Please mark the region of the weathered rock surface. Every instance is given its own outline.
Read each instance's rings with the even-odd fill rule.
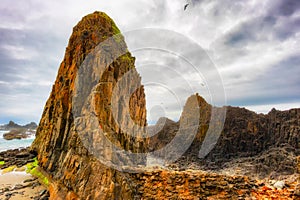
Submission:
[[[13,166],[21,167],[29,163],[34,161],[33,158],[37,156],[36,155],[33,151],[32,153],[29,148],[24,148],[26,149],[19,149],[9,150],[2,152],[0,152],[0,161],[4,161],[4,165],[0,165],[0,169],[4,169],[8,167]]]
[[[132,199],[133,191],[128,180],[128,176],[102,164],[97,157],[97,152],[104,152],[104,156],[112,162],[118,163],[121,159],[131,162],[125,158],[113,156],[113,149],[109,146],[109,142],[122,149],[133,152],[141,152],[145,150],[146,139],[143,139],[137,130],[133,138],[121,130],[122,126],[132,128],[132,124],[122,118],[126,113],[130,113],[131,118],[142,130],[146,125],[146,116],[145,97],[143,88],[140,84],[140,78],[135,70],[134,65],[135,60],[128,51],[122,35],[113,36],[120,33],[114,22],[104,13],[96,12],[83,18],[74,28],[65,55],[58,72],[57,78],[45,107],[32,148],[38,153],[39,164],[53,179],[55,184],[50,186],[50,193],[52,199],[90,199]],[[136,89],[131,96],[129,106],[122,104],[128,103],[121,99],[115,111],[111,107],[115,100],[112,96],[117,92],[117,97],[125,97],[128,91],[134,87],[130,84],[135,82]],[[120,79],[124,80],[124,84],[119,87],[115,86]],[[131,76],[124,76],[128,72],[132,72]],[[143,164],[142,157],[139,164]],[[101,131],[96,133],[92,130]],[[117,115],[118,119],[114,119]]]
[[[299,159],[300,113],[300,109],[292,109],[288,111],[277,111],[274,109],[266,115],[258,114],[243,108],[231,107],[226,107],[226,119],[220,137],[211,152],[204,159],[199,159],[198,155],[203,142],[208,133],[210,119],[212,115],[212,107],[201,97],[197,94],[192,96],[197,97],[200,115],[194,115],[195,120],[198,120],[199,124],[198,132],[190,147],[182,157],[174,163],[168,165],[168,169],[179,170],[177,173],[180,179],[186,181],[184,186],[177,182],[167,181],[159,178],[155,181],[146,180],[149,191],[143,193],[145,198],[167,199],[174,196],[184,199],[202,198],[223,199],[243,199],[248,198],[261,199],[266,198],[289,199],[297,199],[299,180]],[[150,149],[153,151],[158,150],[171,142],[178,133],[183,118],[193,119],[193,112],[186,112],[182,114],[179,122],[174,122],[168,119],[162,118],[155,126],[151,127],[150,131],[156,131],[158,134],[150,138]],[[212,180],[214,189],[205,186],[205,184],[198,187],[198,193],[194,193],[193,189],[197,188],[184,174],[189,172],[192,169],[194,169],[196,180],[202,176],[198,170],[204,170],[209,171],[207,179],[204,179],[209,186]],[[264,180],[254,184],[247,189],[241,189],[240,186],[246,184],[235,181],[227,182],[223,188],[221,183],[236,176],[237,175],[242,177],[247,176],[252,178],[250,179]],[[271,185],[266,184],[265,180],[270,179],[281,180],[286,180],[288,184],[279,191],[276,187],[276,183],[281,183],[285,181],[276,181]],[[155,191],[150,191],[151,184],[160,186]],[[181,193],[171,192],[169,191],[177,191],[176,185],[183,189]],[[172,177],[171,172],[167,170],[160,173],[167,173],[167,178]],[[191,110],[195,108],[187,102],[186,108]],[[234,189],[234,193],[230,192],[230,184]],[[213,179],[215,172],[219,178]],[[170,188],[170,190],[163,190],[164,186]]]
[[[288,184],[280,190],[262,181],[253,180],[246,176],[227,175],[222,175],[217,173],[197,170],[188,170],[180,171],[168,170],[156,170],[133,175],[136,183],[136,188],[135,199],[186,199],[190,200],[199,199],[220,199],[224,200],[231,199],[283,199],[287,200],[298,199],[297,186],[295,182]]]
[[[273,147],[284,147],[298,155],[300,154],[300,109],[293,109],[286,111],[277,111],[273,108],[267,115],[257,114],[244,108],[227,107],[226,119],[222,135],[214,149],[208,156],[208,159],[213,160],[224,159],[228,159],[236,157],[243,157],[256,155]]]
[[[257,186],[254,181],[250,181],[248,177],[240,176],[227,176],[204,172],[188,170],[189,171],[183,171],[155,170],[157,171],[146,172],[141,174],[137,174],[138,186],[136,197],[139,199],[188,199],[192,200],[197,199],[244,199],[251,196],[251,190],[256,188]]]
[[[149,149],[150,151],[154,151],[162,148],[166,146],[165,145],[170,143],[170,142],[175,136],[179,128],[179,122],[175,122],[167,118],[163,118],[163,117],[159,119],[155,125],[151,126],[148,127],[148,131],[149,135],[153,135],[153,137],[151,137],[149,145]]]
[[[120,33],[113,21],[104,13],[96,12],[85,17],[75,26],[58,73],[57,78],[45,107],[32,148],[38,155],[39,164],[53,181],[49,189],[51,199],[184,199],[244,199],[248,197],[274,194],[274,190],[266,188],[262,184],[251,181],[245,176],[224,175],[199,171],[159,169],[133,174],[116,170],[110,165],[138,163],[143,166],[145,162],[145,157],[129,157],[121,153],[115,154],[115,150],[110,144],[121,149],[135,153],[160,150],[174,138],[178,129],[182,127],[181,135],[191,140],[189,134],[196,127],[196,136],[192,141],[180,164],[194,162],[199,166],[212,167],[221,167],[234,159],[255,156],[263,163],[267,162],[270,167],[265,173],[269,173],[274,163],[280,163],[285,155],[291,156],[289,163],[294,171],[297,167],[297,161],[294,168],[294,156],[299,155],[299,125],[300,113],[299,109],[281,112],[273,110],[267,115],[258,115],[245,109],[227,107],[227,116],[224,128],[215,148],[203,159],[198,159],[198,153],[209,128],[212,106],[206,103],[202,97],[195,95],[189,98],[178,123],[164,119],[168,123],[159,122],[157,126],[150,128],[150,132],[160,130],[157,135],[151,137],[150,141],[143,137],[146,121],[146,108],[144,91],[134,65],[134,59],[128,51],[122,35],[113,36]],[[282,155],[276,160],[271,148],[281,148]],[[178,139],[182,144],[173,147],[174,155],[186,145]],[[101,161],[101,155],[107,161],[105,166]],[[282,165],[278,169],[287,170],[286,166]],[[291,191],[287,190],[286,195],[293,195]],[[265,151],[272,156],[263,157],[269,154],[262,155]],[[158,156],[165,154],[163,150]],[[191,129],[188,124],[193,124]],[[129,130],[124,131],[124,127]]]
[[[244,170],[245,174],[254,176],[255,175],[261,178],[270,177],[277,177],[283,175],[290,175],[297,172],[297,157],[300,153],[300,109],[293,109],[286,111],[278,111],[274,109],[265,115],[261,114],[257,114],[244,108],[226,106],[226,118],[222,132],[215,146],[205,158],[199,159],[198,155],[202,144],[207,133],[211,116],[212,108],[204,99],[198,95],[192,95],[197,97],[200,110],[198,132],[193,142],[184,155],[177,162],[179,168],[213,169],[217,169],[239,167]],[[158,124],[151,129],[159,129],[158,134],[150,139],[150,149],[155,150],[168,144],[175,136],[179,128],[181,121],[177,122],[171,122],[165,119],[168,123],[162,124]],[[191,117],[187,111],[185,116],[180,117]]]

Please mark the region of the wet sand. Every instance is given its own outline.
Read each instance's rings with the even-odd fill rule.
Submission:
[[[0,199],[3,200],[24,200],[37,199],[41,199],[42,193],[46,193],[46,188],[38,182],[38,180],[29,174],[25,172],[10,172],[0,176]],[[2,174],[1,171],[0,174]],[[46,199],[48,198],[43,198]]]

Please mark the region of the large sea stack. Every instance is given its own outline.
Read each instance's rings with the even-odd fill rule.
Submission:
[[[127,120],[113,118],[129,113],[134,123],[142,129],[146,126],[146,113],[144,89],[140,84],[140,78],[135,70],[134,64],[135,60],[128,51],[122,35],[111,18],[101,12],[96,12],[83,18],[74,28],[54,85],[43,112],[32,148],[38,153],[39,166],[54,180],[50,188],[51,199],[80,197],[80,199],[114,199],[118,198],[131,199],[133,195],[127,176],[103,164],[97,159],[102,155],[97,155],[97,148],[105,147],[103,153],[117,163],[124,158],[117,158],[112,155],[113,149],[106,144],[102,135],[91,132],[97,128],[103,132],[109,140],[113,145],[130,152],[144,152],[146,139],[139,137],[138,133],[133,136],[122,132],[121,126],[128,127],[133,126]],[[135,82],[136,90],[132,94],[128,105],[114,107],[114,113],[111,105],[116,100],[111,98],[114,94],[112,90],[117,90],[116,95],[123,97],[132,87],[131,82]],[[125,80],[121,86],[117,88],[116,83],[126,74]],[[139,164],[143,165],[142,157]],[[123,104],[120,98],[118,103]],[[130,72],[130,77],[125,73]],[[129,159],[124,162],[131,162]]]

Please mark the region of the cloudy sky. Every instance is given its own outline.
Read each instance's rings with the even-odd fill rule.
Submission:
[[[112,17],[122,32],[129,32],[136,29],[151,28],[166,29],[180,34],[204,49],[222,79],[227,104],[250,108],[257,112],[267,112],[273,107],[280,109],[287,109],[300,106],[300,0],[267,0],[263,1],[253,0],[193,0],[112,0],[108,1],[96,0],[53,0],[49,1],[37,0],[2,0],[0,6],[0,123],[6,123],[10,119],[20,123],[26,123],[30,121],[38,122],[49,94],[74,25],[85,15],[97,10],[105,12]],[[182,90],[180,86],[181,80],[189,82],[194,90],[205,96],[208,102],[210,98],[206,74],[202,72],[203,79],[195,77],[189,70],[176,75],[160,77],[156,74],[170,74],[175,72],[167,69],[185,66],[184,61],[173,62],[174,58],[168,58],[171,53],[159,54],[155,52],[150,52],[135,51],[136,45],[129,43],[129,48],[137,58],[137,67],[143,78],[144,83],[155,83],[146,85],[147,104],[149,113],[149,120],[156,120],[157,113],[177,119],[183,102],[180,98]],[[166,79],[165,85],[157,84],[158,77]],[[188,1],[189,5],[184,12],[183,7]],[[144,60],[151,57],[151,64]],[[188,97],[185,93],[182,98]]]

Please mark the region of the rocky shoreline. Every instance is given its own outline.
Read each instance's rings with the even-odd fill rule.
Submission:
[[[245,199],[249,198],[260,199],[268,198],[279,199],[300,199],[300,185],[297,180],[292,181],[258,180],[252,179],[246,176],[242,176],[231,174],[221,174],[214,171],[190,170],[182,170],[178,169],[184,166],[176,166],[180,167],[173,170],[170,166],[166,169],[157,168],[148,172],[128,175],[137,180],[137,192],[139,197],[147,199],[155,198],[156,199],[162,199],[174,197],[174,191],[178,191],[178,197],[185,199],[189,199],[190,195],[179,191],[189,191],[197,196],[197,192],[200,187],[203,191],[203,197],[210,198],[214,197],[217,199],[232,199],[233,197],[237,199]],[[46,200],[50,198],[48,190],[38,179],[24,172],[16,182],[10,179],[16,178],[18,172],[10,172],[0,176],[0,199],[7,200],[21,199]],[[18,149],[5,151],[0,153],[0,159],[5,160],[5,164],[0,166],[2,170],[12,166],[23,168],[26,164],[34,162],[35,153],[27,149]],[[162,183],[169,183],[158,187]],[[8,182],[14,182],[13,184]]]
[[[3,138],[6,140],[21,139],[25,139],[35,135],[35,130],[29,130],[21,128],[22,129],[15,129],[11,130],[7,133],[3,134]]]
[[[40,182],[39,178],[35,177],[30,174],[28,170],[28,166],[35,161],[36,154],[32,152],[29,148],[24,149],[19,149],[9,150],[4,152],[0,152],[0,170],[1,168],[0,175],[0,199],[7,200],[24,200],[28,199],[39,200],[45,200],[49,199],[49,193],[45,185]]]
[[[43,200],[48,200],[49,198],[49,193],[42,185],[38,180],[37,178],[29,178],[24,180],[20,183],[15,184],[17,185],[11,186],[2,186],[0,190],[0,199],[7,200],[20,199],[24,199]]]
[[[9,150],[2,152],[0,152],[0,161],[4,161],[4,162],[1,166],[0,164],[0,169],[4,169],[9,167],[12,166],[20,167],[24,166],[28,163],[34,162],[34,159],[36,156],[37,155],[28,148],[24,148],[22,149],[17,149]]]
[[[257,200],[264,199],[276,199],[285,200],[300,199],[300,186],[297,182],[285,183],[283,185],[281,181],[276,181],[256,180],[247,176],[229,175],[225,175],[211,171],[191,170],[178,171],[174,170],[165,169],[163,170],[155,170],[134,175],[132,176],[137,176],[137,193],[138,199],[212,199],[253,199]]]

